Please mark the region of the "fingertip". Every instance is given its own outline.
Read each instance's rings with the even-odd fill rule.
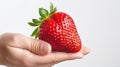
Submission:
[[[84,55],[88,54],[88,52],[89,54],[91,50],[87,47],[85,46],[83,46],[81,50],[81,51],[83,54]]]
[[[28,49],[33,53],[39,55],[46,55],[50,53],[51,51],[51,45],[48,43],[42,40],[38,40],[32,39],[31,38],[30,45],[27,46],[31,48]]]
[[[92,51],[88,48],[85,49],[86,54],[90,53]]]
[[[41,46],[41,50],[40,54],[43,55],[49,54],[50,53],[52,49],[50,44],[44,41],[42,41]]]
[[[73,58],[74,56],[74,59],[79,59],[83,58],[84,55],[82,53],[78,52],[79,53],[74,54]]]

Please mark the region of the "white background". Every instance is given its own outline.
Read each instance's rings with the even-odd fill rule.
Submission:
[[[0,34],[7,32],[21,33],[27,36],[29,36],[30,35],[33,28],[27,25],[28,20],[29,21],[31,21],[32,18],[37,18],[39,17],[38,12],[38,8],[42,6],[46,7],[44,8],[49,8],[49,3],[51,2],[58,7],[58,11],[63,11],[71,15],[74,20],[77,27],[77,29],[81,37],[83,44],[87,45],[91,50],[91,53],[82,59],[75,60],[63,62],[58,64],[52,67],[120,67],[120,0],[0,0]]]

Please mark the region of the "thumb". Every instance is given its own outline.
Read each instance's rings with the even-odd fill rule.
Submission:
[[[26,50],[27,49],[33,53],[37,54],[38,55],[45,55],[51,52],[51,48],[50,44],[42,40],[38,40],[30,38],[28,38],[24,41],[27,43],[23,45],[26,45],[24,46]]]
[[[31,42],[30,46],[31,48],[30,47],[31,52],[35,53],[36,54],[43,55],[47,54],[51,52],[51,47],[49,43],[45,42],[46,41],[32,39]]]

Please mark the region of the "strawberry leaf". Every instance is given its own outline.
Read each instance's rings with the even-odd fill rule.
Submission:
[[[31,36],[35,37],[33,36],[38,36],[38,26],[33,32],[31,35]]]
[[[51,15],[57,11],[56,6],[55,8],[51,2],[50,5],[50,15]]]
[[[37,39],[39,34],[40,33],[36,32],[35,37],[35,39]]]
[[[28,22],[29,25],[32,26],[38,26],[38,24],[32,22]]]
[[[48,15],[49,14],[47,10],[43,8],[39,8],[39,13],[41,17],[46,18]]]
[[[32,19],[33,23],[40,23],[40,20],[36,19]]]
[[[40,16],[39,20],[43,20],[45,18],[41,17]]]
[[[57,11],[56,7],[54,8],[53,9],[50,13],[51,14],[55,13]]]
[[[52,12],[54,7],[52,3],[50,3],[50,14]]]

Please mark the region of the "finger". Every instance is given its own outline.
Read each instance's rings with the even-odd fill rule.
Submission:
[[[83,55],[85,55],[89,53],[90,53],[90,49],[84,46],[82,46],[81,53],[83,53]]]
[[[15,46],[19,48],[25,49],[31,51],[31,52],[39,55],[43,55],[47,54],[51,52],[51,48],[50,44],[44,41],[30,38],[20,34],[16,34],[14,37],[16,41],[13,41],[17,43],[16,44]]]
[[[83,54],[81,52],[75,53],[71,53],[57,52],[53,52],[49,54],[44,56],[40,56],[34,55],[34,57],[32,57],[32,60],[37,64],[41,64],[54,63],[60,62],[68,60],[78,59],[83,57]]]
[[[27,44],[26,43],[26,48],[32,52],[39,55],[43,55],[47,54],[51,52],[51,48],[50,44],[46,42],[41,40],[29,39],[27,40],[29,40]]]

